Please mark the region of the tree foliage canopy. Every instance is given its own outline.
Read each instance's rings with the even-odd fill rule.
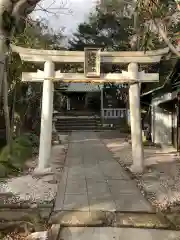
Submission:
[[[111,1],[113,4],[110,4],[110,1],[107,2],[108,6],[111,6],[111,10],[106,11],[102,6],[97,6],[95,11],[90,14],[88,19],[86,22],[79,24],[77,31],[69,42],[70,46],[70,49],[83,50],[85,45],[96,45],[101,47],[106,50],[113,50],[120,51],[126,50],[130,47],[129,40],[132,33],[132,27],[133,22],[131,18],[124,16],[118,12],[117,8],[113,10],[112,7],[117,5],[117,1]]]
[[[140,29],[141,36],[143,39],[143,47],[146,51],[150,41],[153,45],[156,39],[159,47],[168,46],[173,53],[179,55],[175,48],[178,42],[180,35],[180,11],[177,1],[173,0],[138,0],[136,10],[138,14],[138,17],[140,25],[139,29]],[[141,24],[143,22],[146,24]]]
[[[69,43],[71,49],[83,50],[84,46],[94,44],[102,47],[107,50],[131,50],[134,42],[139,41],[139,50],[153,50],[165,47],[168,45],[168,41],[174,45],[177,45],[177,40],[180,36],[180,13],[176,1],[170,0],[138,0],[135,6],[135,1],[104,0],[101,4],[97,6],[96,10],[92,12],[84,23],[79,24],[78,29]],[[134,30],[134,12],[137,12],[137,28]],[[164,39],[163,32],[167,39]]]

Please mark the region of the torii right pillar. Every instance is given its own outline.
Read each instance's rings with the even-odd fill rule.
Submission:
[[[137,173],[142,173],[144,168],[144,156],[142,138],[142,129],[141,116],[140,95],[140,84],[138,83],[139,77],[138,64],[136,63],[130,63],[128,66],[128,72],[135,81],[134,83],[130,84],[129,91],[129,99],[130,113],[131,133],[132,151],[132,155],[133,163],[131,167],[131,171]]]

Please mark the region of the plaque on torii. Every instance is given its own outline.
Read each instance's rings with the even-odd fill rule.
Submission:
[[[100,77],[100,54],[101,50],[97,48],[85,48],[84,50],[85,56],[84,65],[84,69],[85,77],[89,78]]]

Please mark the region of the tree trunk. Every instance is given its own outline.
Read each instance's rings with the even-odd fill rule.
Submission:
[[[7,47],[6,49],[5,45],[6,47],[5,42],[2,36],[2,40],[1,37],[1,30],[0,32],[0,98],[1,100],[3,84],[4,79],[5,63],[5,55]]]
[[[10,32],[6,31],[4,28],[5,23],[4,14],[6,12],[12,11],[12,7],[13,7],[12,1],[8,0],[0,0],[0,59],[1,57],[5,58],[6,54],[8,51],[8,49],[7,40],[10,35]],[[3,83],[4,79],[4,70],[0,69],[0,98],[1,98]],[[1,68],[1,64],[0,66]]]
[[[3,91],[3,99],[4,113],[6,125],[6,134],[7,144],[10,145],[11,143],[11,133],[10,118],[9,114],[8,99],[8,89],[7,76],[7,72],[4,72]]]
[[[14,115],[15,111],[16,97],[16,86],[15,84],[13,95],[13,101],[11,105],[12,105],[11,112],[11,120],[9,121],[10,123],[10,127],[9,125],[10,129],[10,134],[9,139],[10,137],[9,142],[10,140],[9,145],[10,155],[12,155],[13,151],[13,141],[14,125]]]

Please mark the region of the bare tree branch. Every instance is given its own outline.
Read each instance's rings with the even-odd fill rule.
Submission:
[[[171,51],[173,53],[179,57],[180,57],[180,54],[177,49],[176,49],[168,38],[167,35],[163,29],[159,20],[154,19],[154,21],[153,21],[155,26],[157,29],[160,35]]]

